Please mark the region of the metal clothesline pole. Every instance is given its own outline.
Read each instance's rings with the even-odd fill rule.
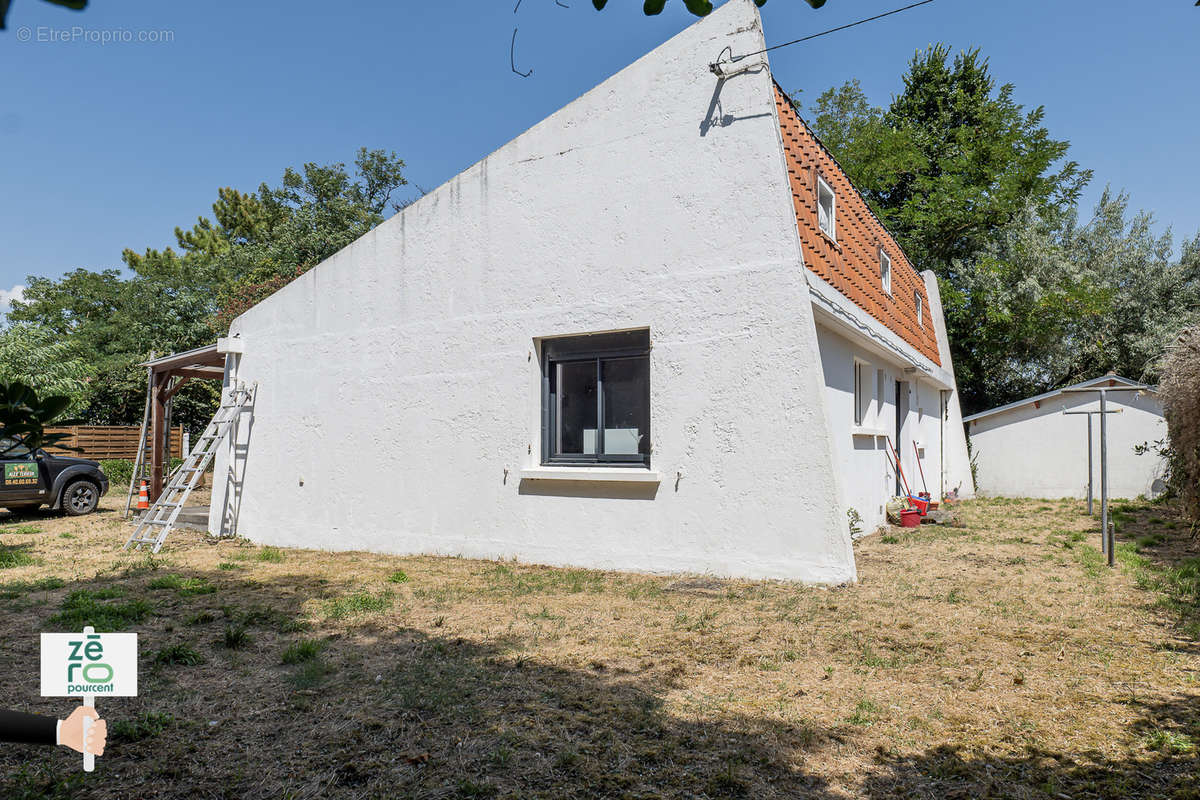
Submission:
[[[1102,545],[1109,567],[1115,566],[1115,536],[1110,527],[1108,509],[1107,435],[1106,412],[1107,392],[1128,391],[1143,392],[1149,386],[1142,384],[1135,386],[1121,386],[1068,388],[1061,390],[1065,393],[1099,392],[1100,407],[1098,412],[1100,416],[1100,459],[1101,481],[1101,529]]]
[[[1088,462],[1087,510],[1089,516],[1093,515],[1093,479],[1094,474],[1092,422],[1092,415],[1100,413],[1099,411],[1068,411],[1064,409],[1063,415],[1087,415]],[[1105,413],[1121,413],[1121,409],[1107,410]]]

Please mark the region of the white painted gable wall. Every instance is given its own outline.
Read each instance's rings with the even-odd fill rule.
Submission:
[[[230,330],[246,342],[236,377],[259,385],[256,408],[238,432],[246,446],[231,463],[239,485],[216,481],[211,528],[227,530],[235,508],[238,532],[256,541],[290,546],[442,554],[649,571],[686,571],[835,583],[855,578],[839,469],[835,465],[816,336],[780,143],[770,76],[765,69],[728,79],[715,98],[716,79],[706,68],[726,46],[741,54],[764,47],[759,17],[750,0],[733,1],[427,196],[237,319]],[[660,486],[520,479],[520,470],[536,466],[539,446],[539,368],[534,337],[650,326],[653,460]]]

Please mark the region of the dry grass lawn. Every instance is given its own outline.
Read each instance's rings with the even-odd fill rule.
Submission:
[[[102,512],[80,520],[49,516],[0,519],[0,608],[4,608],[0,666],[9,683],[7,706],[66,716],[70,702],[38,698],[38,633],[47,630],[131,630],[140,633],[141,697],[99,702],[110,731],[109,750],[89,776],[67,750],[5,745],[0,760],[3,798],[564,798],[621,797],[1200,798],[1200,562],[1198,549],[1169,506],[1127,504],[1120,515],[1121,565],[1111,572],[1100,557],[1079,502],[978,501],[962,507],[962,525],[871,535],[856,545],[860,583],[831,589],[696,577],[657,577],[454,559],[282,550],[175,531],[160,556],[122,553],[121,498],[108,497]]]

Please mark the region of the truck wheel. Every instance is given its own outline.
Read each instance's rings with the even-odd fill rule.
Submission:
[[[61,507],[66,514],[73,516],[85,515],[94,511],[98,504],[100,492],[95,484],[87,480],[78,480],[66,485],[62,495]]]

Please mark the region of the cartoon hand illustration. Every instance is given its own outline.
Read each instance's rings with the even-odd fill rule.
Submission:
[[[106,721],[100,718],[94,707],[80,706],[73,711],[67,719],[62,721],[60,725],[58,738],[61,745],[69,747],[81,753],[85,753],[83,738],[83,721],[86,716],[93,721],[88,733],[87,752],[96,755],[102,755],[106,742]]]

